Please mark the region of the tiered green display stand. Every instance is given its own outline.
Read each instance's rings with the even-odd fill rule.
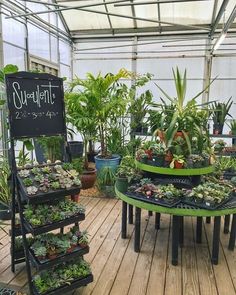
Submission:
[[[147,210],[150,212],[155,212],[155,225],[156,229],[160,229],[160,213],[163,213],[172,215],[173,224],[172,229],[172,265],[178,265],[178,246],[183,244],[183,220],[184,216],[192,216],[197,217],[197,229],[196,233],[197,235],[196,239],[199,244],[201,242],[202,224],[202,217],[214,217],[213,241],[212,254],[212,264],[218,264],[219,242],[220,232],[221,216],[233,214],[232,228],[229,243],[229,250],[234,250],[236,221],[236,203],[225,204],[220,210],[211,210],[201,209],[181,203],[172,208],[166,208],[168,207],[153,204],[140,200],[135,199],[117,190],[116,187],[116,194],[122,201],[122,225],[121,234],[122,238],[126,238],[127,230],[127,204],[129,204],[129,208],[135,205],[135,229],[134,250],[139,253],[140,249],[140,235],[141,213],[141,209]],[[188,176],[194,178],[198,178],[202,175],[208,174],[214,172],[214,166],[210,166],[201,168],[183,169],[175,169],[153,166],[136,161],[137,167],[143,171],[158,174],[176,176]]]

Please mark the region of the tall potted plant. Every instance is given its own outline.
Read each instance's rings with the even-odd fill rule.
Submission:
[[[96,129],[94,126],[95,122],[94,115],[93,101],[90,97],[89,93],[83,91],[71,92],[71,91],[67,93],[66,92],[65,97],[67,116],[68,121],[74,126],[81,135],[83,139],[84,145],[84,160],[83,171],[81,177],[82,188],[85,189],[91,188],[94,184],[96,180],[96,169],[90,167],[88,160],[88,144],[90,140],[94,140],[96,136]],[[71,90],[73,90],[75,86],[75,82],[73,82],[73,86]]]
[[[211,109],[213,122],[213,134],[222,134],[223,129],[226,118],[228,116],[232,117],[229,113],[229,111],[233,103],[232,98],[230,97],[227,102],[214,102]]]
[[[11,192],[9,183],[10,171],[10,169],[7,160],[2,157],[0,161],[0,220],[7,220],[11,219],[11,212],[10,208],[11,200]]]
[[[95,161],[97,170],[99,170],[106,166],[111,167],[114,171],[119,163],[120,157],[119,155],[112,155],[108,149],[108,141],[110,133],[110,129],[113,122],[115,121],[125,113],[128,101],[127,97],[128,95],[127,87],[124,83],[120,83],[119,80],[122,78],[130,78],[130,73],[124,69],[121,69],[118,73],[114,74],[109,73],[103,77],[100,73],[96,76],[94,76],[90,73],[87,74],[87,79],[83,80],[78,78],[75,81],[76,85],[79,85],[83,87],[83,91],[93,108],[92,110],[93,112],[92,116],[93,120],[93,128],[97,130],[98,139],[101,145],[101,153],[95,157]]]

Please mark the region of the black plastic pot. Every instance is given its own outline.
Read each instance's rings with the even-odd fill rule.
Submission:
[[[153,156],[152,163],[152,165],[160,167],[163,167],[164,165],[165,160],[165,156],[163,155],[164,156],[158,155],[160,156]]]
[[[88,155],[88,162],[92,162],[95,163],[95,155],[96,157],[99,153],[99,151],[94,151],[92,152],[88,152],[87,157]]]
[[[128,178],[117,177],[116,180],[116,184],[115,182],[116,187],[118,190],[119,191],[122,193],[123,193],[127,192],[128,188]]]
[[[75,158],[81,157],[83,156],[83,152],[84,146],[83,142],[79,141],[69,141],[68,144],[69,146],[72,159]]]
[[[215,123],[214,122],[213,129],[213,134],[222,134],[223,130],[223,126],[225,126],[223,124]]]
[[[0,220],[11,220],[12,215],[11,212],[10,208],[9,207],[2,204],[0,204]]]

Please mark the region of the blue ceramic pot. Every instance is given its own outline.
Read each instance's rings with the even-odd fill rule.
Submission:
[[[97,171],[99,171],[105,167],[109,167],[114,171],[116,170],[118,165],[119,165],[121,157],[118,155],[114,154],[113,156],[112,154],[112,158],[102,158],[99,156],[95,156],[95,163]]]

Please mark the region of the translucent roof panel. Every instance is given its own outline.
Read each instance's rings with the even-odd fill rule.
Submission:
[[[211,19],[212,15],[213,7],[214,2],[211,0],[207,1],[201,1],[173,3],[168,3],[162,4],[160,5],[161,15],[161,19],[164,21],[171,22],[179,24],[186,24],[184,25],[190,24],[194,25],[195,24],[207,24],[211,23]]]
[[[62,11],[62,13],[68,26],[70,30],[99,29],[103,29],[110,28],[108,18],[106,14],[106,10],[104,5],[89,7],[89,4],[90,5],[96,3],[92,0],[88,1],[72,1],[74,2],[67,1],[65,4],[63,1],[63,5],[68,3],[68,6],[75,7],[75,8],[84,6],[83,10],[80,10],[74,9]],[[84,11],[86,10],[91,10],[96,11],[99,13],[95,13]]]
[[[195,31],[198,30],[204,30],[209,31],[212,21],[213,11],[215,11],[215,17],[216,17],[224,0],[178,0],[161,0],[157,1],[151,0],[89,0],[56,0],[59,5],[67,7],[73,7],[75,9],[63,10],[62,13],[70,30],[78,34],[89,34],[93,35],[94,31],[104,30],[102,33],[116,34],[121,32],[126,33],[130,30],[135,33],[135,28],[142,30],[148,28],[146,32],[155,32],[163,26],[163,31],[186,31],[186,29]],[[226,22],[233,10],[235,4],[235,0],[229,0],[229,1],[219,23],[219,29],[221,29],[221,24]]]

